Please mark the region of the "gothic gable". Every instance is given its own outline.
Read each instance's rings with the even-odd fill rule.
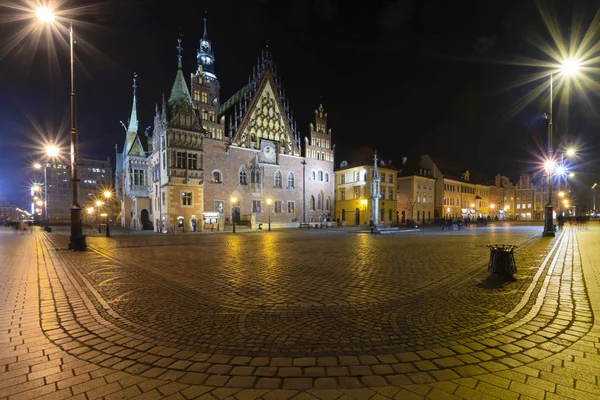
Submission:
[[[295,142],[293,133],[289,121],[283,108],[282,102],[272,80],[270,71],[267,70],[263,77],[260,88],[254,95],[250,102],[248,112],[246,112],[238,130],[233,139],[233,144],[241,147],[252,148],[259,148],[261,139],[266,139],[279,143],[279,153],[299,155],[299,150]]]
[[[131,145],[131,146],[127,154],[130,155],[143,157],[145,156],[145,152],[141,142],[139,136],[136,135],[135,139]]]

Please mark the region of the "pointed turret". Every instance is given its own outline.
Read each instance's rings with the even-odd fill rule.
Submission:
[[[136,90],[137,86],[136,83],[138,75],[134,71],[133,84],[133,101],[131,113],[127,129],[126,138],[126,142],[124,151],[126,155],[135,141],[136,135],[137,137],[138,125],[136,99]]]
[[[200,45],[197,52],[198,74],[202,73],[208,81],[217,80],[215,73],[215,69],[214,65],[215,61],[214,53],[212,52],[211,43],[207,36],[207,20],[208,19],[204,18],[204,32],[202,37],[200,41]]]
[[[181,38],[178,38],[178,44],[177,48],[178,52],[178,69],[168,102],[169,109],[174,113],[175,109],[179,108],[184,105],[190,104],[191,106],[192,102],[191,98],[182,70],[182,53]]]
[[[201,130],[200,122],[193,108],[192,99],[185,80],[182,69],[182,53],[181,38],[178,38],[178,44],[177,48],[178,54],[178,70],[176,76],[167,105],[167,118],[169,127],[174,127],[192,130]]]

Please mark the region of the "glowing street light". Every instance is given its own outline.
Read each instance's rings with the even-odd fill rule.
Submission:
[[[576,75],[579,71],[581,64],[580,62],[574,59],[568,59],[563,62],[561,69],[562,73],[568,76],[572,76]]]
[[[70,133],[71,176],[72,195],[71,216],[71,233],[69,241],[69,249],[84,251],[87,247],[85,237],[82,233],[82,229],[81,208],[78,202],[78,170],[77,166],[78,160],[77,147],[77,135],[75,97],[74,74],[74,53],[73,26],[71,22],[69,32],[70,56],[70,120],[71,124]],[[36,8],[36,15],[38,19],[44,23],[51,23],[55,21],[55,17],[52,10],[46,6]],[[50,151],[54,152],[55,148]]]
[[[54,145],[46,145],[45,148],[46,153],[48,156],[53,158],[58,156],[60,151],[58,147]]]
[[[568,150],[567,148],[566,154],[567,156],[572,157],[576,154],[575,149],[573,148],[569,148]]]
[[[565,192],[563,191],[561,191],[558,193],[559,197],[564,197],[565,196]]]
[[[48,23],[52,23],[55,19],[55,17],[52,10],[48,7],[38,7],[36,11],[36,17],[43,22]]]
[[[551,169],[549,170],[547,165],[545,165],[547,174],[547,183],[548,201],[545,210],[545,220],[543,236],[553,237],[555,234],[553,223],[552,188],[552,178]],[[549,122],[548,127],[548,145],[547,160],[546,164],[550,163],[553,158],[552,139],[553,127],[552,114],[553,92],[553,73],[550,74],[549,111],[548,118]],[[565,76],[575,76],[579,70],[581,64],[578,60],[572,59],[565,59],[562,64],[560,70]]]

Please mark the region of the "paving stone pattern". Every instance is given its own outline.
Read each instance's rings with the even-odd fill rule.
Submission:
[[[244,399],[513,398],[600,398],[600,329],[593,321],[600,309],[600,227],[592,226],[588,232],[569,229],[553,240],[536,237],[540,227],[481,229],[469,233],[402,237],[296,232],[137,237],[116,239],[91,238],[89,253],[65,252],[65,237],[41,234],[15,235],[10,231],[0,229],[0,398],[227,398]],[[488,243],[517,243],[518,281],[502,286],[485,281]]]

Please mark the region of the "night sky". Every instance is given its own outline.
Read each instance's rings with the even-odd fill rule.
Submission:
[[[553,43],[541,14],[545,12],[556,20],[565,36],[586,31],[598,9],[597,1],[474,0],[470,1],[430,0],[387,0],[356,2],[337,0],[154,1],[116,0],[99,2],[63,2],[62,7],[87,6],[74,16],[76,34],[82,39],[76,46],[76,84],[81,156],[114,159],[114,146],[123,144],[124,132],[118,121],[127,122],[131,108],[133,71],[138,73],[138,114],[141,131],[152,123],[155,104],[160,103],[162,92],[168,97],[176,72],[176,38],[182,32],[185,77],[196,69],[195,55],[203,28],[203,16],[208,18],[208,33],[216,58],[216,72],[221,84],[221,103],[246,83],[261,50],[268,43],[298,124],[306,135],[315,108],[323,102],[337,147],[336,166],[349,155],[352,149],[367,145],[379,150],[383,158],[398,164],[403,155],[413,159],[426,152],[457,161],[466,167],[492,175],[499,173],[515,178],[521,173],[531,170],[547,139],[547,121],[542,117],[548,106],[548,91],[521,104],[520,100],[548,78],[517,86],[545,68],[513,64],[522,57],[552,62],[534,43],[541,40]],[[6,44],[31,20],[0,24],[0,196],[22,205],[30,181],[32,161],[41,136],[35,129],[60,135],[67,145],[69,128],[68,49],[64,44],[48,52],[46,35],[36,47],[28,37],[9,51]],[[586,184],[595,182],[600,126],[598,88],[582,88],[587,96],[572,90],[568,102],[554,101],[555,142],[574,141],[581,147],[578,178]],[[0,8],[3,21],[17,12],[7,8]],[[30,3],[16,0],[0,0],[0,5]],[[590,70],[592,82],[600,77]]]

